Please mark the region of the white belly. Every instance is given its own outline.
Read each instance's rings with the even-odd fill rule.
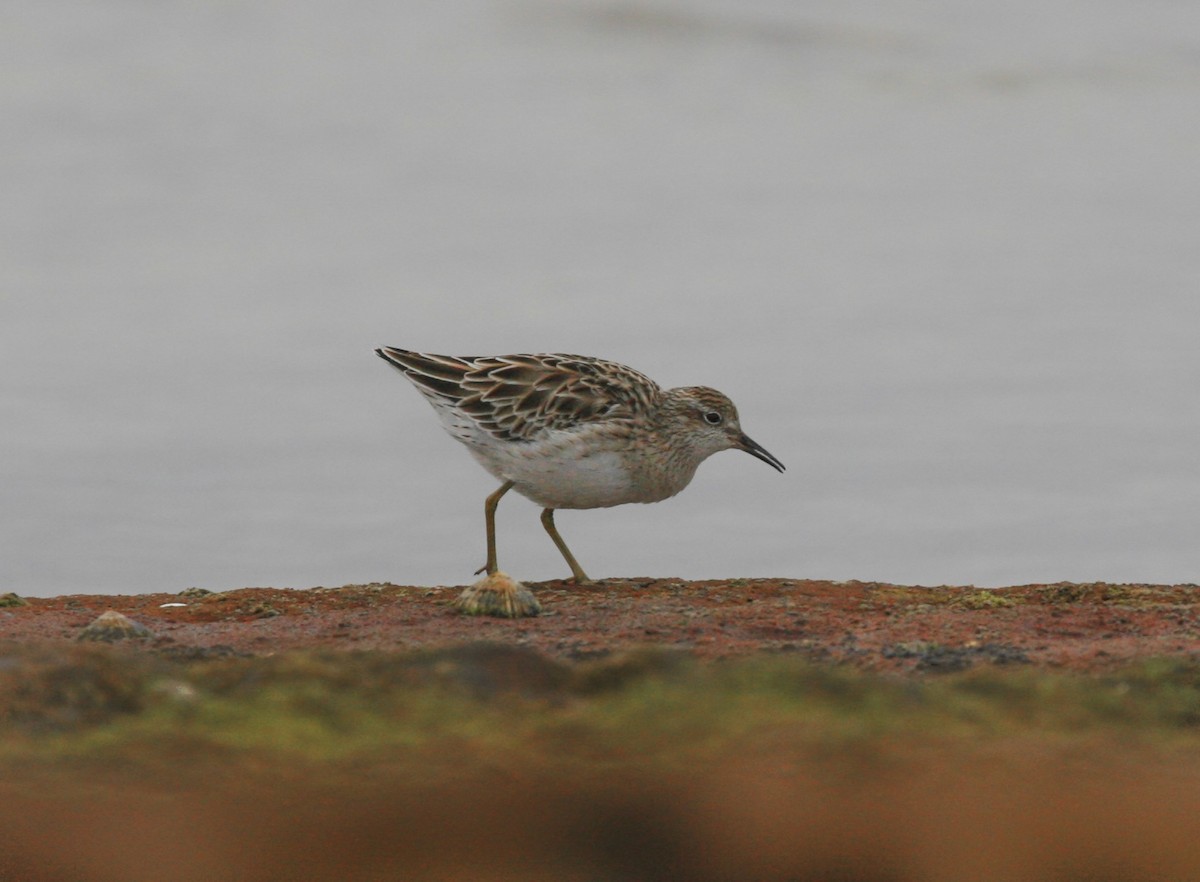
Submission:
[[[599,451],[581,457],[568,449],[548,455],[538,455],[527,445],[484,450],[468,445],[473,455],[485,468],[499,479],[513,481],[515,490],[542,507],[577,509],[607,507],[641,500],[620,455],[613,451]]]

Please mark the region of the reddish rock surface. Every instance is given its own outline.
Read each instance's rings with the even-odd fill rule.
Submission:
[[[1191,674],[1180,680],[1181,721],[1151,716],[1144,733],[1129,726],[1052,729],[1043,738],[1037,713],[1026,728],[981,739],[916,729],[905,735],[875,734],[868,706],[863,726],[820,737],[822,720],[751,730],[715,748],[701,721],[658,732],[650,759],[619,745],[594,755],[572,705],[531,701],[519,713],[558,715],[514,752],[511,741],[489,746],[489,734],[391,747],[330,764],[199,740],[182,724],[175,740],[83,741],[110,758],[48,754],[52,762],[10,762],[0,779],[0,879],[24,882],[144,882],[420,879],[472,882],[688,879],[692,882],[843,880],[910,882],[1200,879],[1200,749],[1194,745]],[[1188,658],[1200,651],[1200,611],[1196,586],[1053,584],[990,590],[778,579],[706,581],[632,579],[579,588],[561,581],[534,585],[544,615],[519,621],[463,616],[453,605],[461,589],[378,584],[302,590],[252,588],[227,592],[0,599],[0,640],[67,648],[109,609],[149,628],[150,636],[121,638],[120,644],[184,659],[239,654],[262,656],[294,649],[395,651],[482,641],[529,646],[558,659],[587,658],[643,645],[676,647],[706,659],[784,652],[866,670],[922,676],[995,664],[1094,672],[1157,656]],[[51,669],[49,721],[93,709],[69,664]],[[87,653],[102,662],[100,681],[119,691],[128,653]],[[529,680],[544,658],[501,651],[519,666],[504,675]],[[703,762],[678,759],[668,748],[698,739]],[[301,723],[321,715],[320,692],[300,713]],[[118,616],[108,617],[117,634],[131,630]],[[845,715],[858,713],[850,692]]]
[[[209,594],[80,595],[27,599],[26,605],[0,607],[0,638],[20,641],[73,640],[100,614],[113,609],[150,628],[152,637],[135,642],[154,652],[226,652],[264,654],[299,648],[398,650],[483,640],[518,643],[559,658],[584,658],[631,647],[649,645],[677,647],[707,659],[759,652],[788,652],[876,671],[950,672],[981,664],[1026,664],[1075,670],[1100,670],[1141,658],[1200,654],[1200,592],[1195,585],[1048,584],[984,590],[971,587],[908,587],[877,583],[769,579],[700,581],[628,578],[582,587],[560,581],[531,584],[545,609],[540,617],[516,620],[463,616],[452,605],[462,588],[434,588],[379,584],[307,589],[248,588]]]

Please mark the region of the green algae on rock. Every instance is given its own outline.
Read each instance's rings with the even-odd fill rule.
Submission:
[[[128,639],[142,639],[152,636],[150,629],[119,612],[109,610],[99,616],[81,631],[76,639],[82,641],[106,642],[110,643]]]

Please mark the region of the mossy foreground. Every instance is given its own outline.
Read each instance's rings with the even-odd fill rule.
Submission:
[[[84,646],[14,646],[0,651],[0,880],[438,879],[471,880],[1099,880],[1200,879],[1200,663],[1162,660],[1100,675],[1055,674],[1016,664],[922,678],[884,676],[777,655],[701,663],[682,653],[650,650],[570,664],[516,646],[469,644],[411,653],[295,653],[250,658],[209,650],[168,655]]]

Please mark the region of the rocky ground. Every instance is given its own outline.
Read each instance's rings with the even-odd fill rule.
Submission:
[[[1200,879],[1200,593],[1191,585],[1043,584],[991,590],[778,579],[699,581],[629,579],[582,587],[559,581],[534,584],[543,615],[517,620],[464,616],[454,608],[459,588],[373,584],[299,590],[265,588],[119,596],[0,597],[0,882],[147,882],[418,879],[475,882],[635,882],[645,880],[804,882],[1062,882]]]
[[[483,640],[519,644],[560,659],[582,659],[647,645],[678,648],[705,659],[761,653],[796,653],[817,661],[847,664],[870,671],[955,671],[982,664],[1021,664],[1078,671],[1103,670],[1149,656],[1192,656],[1200,651],[1200,591],[1193,585],[1044,584],[984,590],[967,587],[912,587],[878,583],[767,579],[684,581],[676,579],[627,579],[580,587],[561,581],[530,583],[543,606],[542,616],[515,620],[460,615],[452,603],[462,589],[378,584],[306,589],[245,588],[226,592],[36,598],[0,609],[0,638],[19,641],[72,640],[101,613],[114,609],[148,628],[148,636],[135,644],[156,652],[223,651],[261,655],[296,649],[400,650]]]

